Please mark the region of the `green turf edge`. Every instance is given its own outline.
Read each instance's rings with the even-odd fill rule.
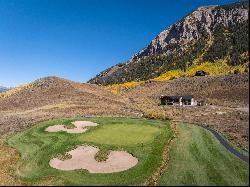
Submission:
[[[151,155],[151,156],[155,163],[158,162],[158,164],[160,164],[161,156],[161,151],[162,151],[161,147],[162,145],[163,148],[164,144],[163,141],[159,139],[158,138],[160,137],[156,138],[155,139],[154,144],[156,145],[152,151],[153,153],[160,153],[158,154]],[[144,172],[144,179],[137,182],[137,185],[141,184],[150,174],[154,170],[159,166],[156,163],[153,167],[152,164],[152,162],[150,166],[150,163],[148,166],[152,168],[149,168],[145,166],[143,170],[148,170],[148,172]],[[66,180],[64,183],[64,185],[82,185],[82,183],[72,182]],[[92,119],[90,118],[72,118],[68,119],[65,119],[66,120],[82,120],[86,119],[87,120]],[[126,184],[131,185],[135,185],[136,183],[133,183],[133,179],[134,178],[129,177],[128,180],[130,180],[132,183],[127,183],[127,179],[125,182],[124,180],[126,186]],[[164,138],[169,138],[172,134],[173,133],[169,131],[169,133],[162,133],[161,136],[164,134],[165,134]],[[33,182],[32,181],[32,180],[36,180],[34,182],[35,185],[37,178],[37,177],[32,178],[32,177],[30,178],[26,178],[25,181]],[[10,138],[8,141],[10,145],[15,148],[14,142]],[[58,121],[57,119],[53,119],[55,120],[50,121],[50,126],[51,124],[51,122],[56,122],[57,125]],[[74,173],[76,173],[81,176],[81,172],[85,172],[83,171],[79,171]],[[49,122],[43,122],[38,124],[37,125],[45,124],[45,125]],[[100,183],[96,182],[98,183],[92,183],[95,185],[102,184],[104,183]],[[21,136],[20,134],[25,133],[25,131],[23,131],[18,135]],[[63,122],[64,120],[64,119],[61,119],[59,121]],[[28,130],[31,131],[34,127],[30,127],[32,128]],[[151,122],[156,122],[155,120],[151,120]],[[114,185],[118,185],[121,183],[117,183]],[[43,178],[45,178],[40,176],[39,179]],[[58,179],[61,179],[61,177],[58,177]],[[128,119],[126,118],[121,118],[124,119]],[[87,185],[89,184],[91,183],[87,183]],[[112,183],[108,183],[106,184],[110,184]],[[166,128],[166,129],[170,130],[167,128]],[[118,174],[113,174],[116,175]],[[95,119],[97,119],[96,117]],[[144,118],[143,120],[145,120]],[[162,121],[161,123],[163,123]],[[164,123],[166,123],[165,121]],[[71,172],[73,173],[75,172]]]
[[[230,145],[235,149],[245,156],[248,156],[249,158],[249,152],[246,150],[244,150],[237,145],[228,139],[231,139],[228,137],[230,136],[225,133],[220,132],[216,130],[217,133],[220,134],[223,139]]]
[[[171,186],[186,185],[249,185],[249,168],[247,164],[228,152],[209,131],[207,131],[201,127],[195,125],[184,123],[179,123],[177,126],[178,130],[180,133],[174,143],[170,149],[170,158],[167,169],[160,179],[158,185],[169,185]],[[204,146],[200,146],[200,144],[204,144]]]

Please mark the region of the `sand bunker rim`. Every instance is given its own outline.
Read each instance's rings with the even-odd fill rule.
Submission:
[[[95,156],[99,150],[99,148],[94,146],[82,145],[66,153],[72,155],[72,158],[67,160],[63,160],[63,161],[57,158],[54,158],[50,160],[49,165],[53,168],[65,171],[69,171],[83,169],[87,170],[91,173],[108,173],[121,172],[129,169],[133,167],[138,163],[138,159],[132,156],[132,155],[125,151],[110,151],[107,160],[102,162],[99,162],[95,160]]]
[[[69,133],[83,133],[87,131],[88,129],[86,127],[96,126],[99,124],[89,121],[75,121],[70,123],[76,127],[74,128],[66,128],[65,125],[56,125],[50,126],[45,129],[45,131],[50,132],[61,132],[61,131]]]

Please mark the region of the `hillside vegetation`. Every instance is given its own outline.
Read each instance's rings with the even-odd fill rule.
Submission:
[[[14,88],[1,93],[0,94],[0,98],[3,98],[8,97],[22,90],[23,90],[29,86],[28,84],[26,85],[21,85]]]
[[[127,99],[109,92],[103,88],[93,84],[84,84],[71,81],[56,77],[46,77],[23,86],[18,87],[3,94],[0,98],[0,134],[10,133],[25,127],[39,121],[59,117],[86,116],[137,116],[138,112],[134,111],[127,106],[128,104]]]
[[[11,88],[5,88],[7,87],[0,86],[0,94],[9,90]]]
[[[172,119],[190,122],[191,123],[207,124],[211,127],[216,129],[226,134],[228,138],[238,145],[248,150],[249,144],[249,73],[244,73],[240,74],[234,74],[197,77],[181,77],[177,79],[156,81],[155,80],[147,81],[134,87],[120,90],[117,94],[126,97],[130,100],[130,107],[143,111],[145,117],[146,116],[155,119]],[[207,106],[185,107],[162,106],[159,99],[162,95],[189,95],[193,96],[195,100],[202,101],[208,104]]]
[[[209,63],[209,67],[205,66],[200,68],[207,68],[207,70],[215,71],[218,66],[218,61],[225,61],[226,71],[215,72],[215,75],[227,73],[242,66],[248,66],[249,62],[249,34],[249,29],[248,16],[249,10],[247,2],[242,2],[225,6],[216,6],[202,7],[194,11],[162,32],[145,48],[136,54],[128,61],[114,66],[104,71],[89,81],[91,83],[106,85],[110,85],[131,82],[145,81],[150,79],[154,79],[160,76],[164,77],[164,74],[175,74],[175,76],[181,76],[181,71],[188,75],[192,75],[194,72],[186,72],[187,70],[192,69],[204,63],[207,64]]]
[[[225,59],[223,60],[218,60],[214,62],[210,62],[208,61],[204,63],[198,63],[194,64],[189,68],[185,71],[180,69],[172,70],[166,72],[159,76],[152,79],[146,80],[148,81],[129,82],[118,84],[114,84],[106,86],[105,87],[109,89],[113,93],[118,93],[124,90],[135,87],[138,85],[147,83],[153,81],[163,81],[170,80],[182,77],[193,77],[197,71],[202,70],[208,73],[210,77],[211,76],[214,76],[230,74],[241,74],[247,72],[249,72],[249,64],[248,62],[241,65],[234,66],[228,65],[227,60]],[[245,55],[248,57],[248,51]]]

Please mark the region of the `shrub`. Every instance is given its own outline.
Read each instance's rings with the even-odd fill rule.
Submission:
[[[29,86],[29,84],[25,85],[21,85],[16,87],[12,89],[7,91],[7,92],[0,93],[0,98],[3,98],[8,97],[22,90],[23,90]]]
[[[166,117],[166,113],[162,111],[152,111],[144,113],[143,117],[150,119],[155,119],[166,120],[170,120],[170,119],[167,115]]]
[[[234,69],[234,74],[240,74],[240,72],[237,68],[235,71]]]
[[[120,92],[122,90],[132,88],[140,84],[142,84],[146,82],[144,81],[140,81],[136,82],[134,81],[132,82],[128,82],[120,84],[116,84],[105,86],[103,87],[108,88],[109,88],[112,93],[116,94]]]
[[[177,78],[178,78],[184,75],[184,72],[182,70],[178,69],[179,70],[174,70],[168,71],[160,76],[153,79],[154,80],[171,80]]]

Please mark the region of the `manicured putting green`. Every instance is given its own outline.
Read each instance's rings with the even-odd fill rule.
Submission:
[[[9,138],[8,143],[13,147],[17,149],[21,156],[13,172],[18,180],[25,182],[29,185],[39,185],[41,180],[49,185],[99,185],[103,185],[107,186],[112,185],[140,185],[144,183],[147,178],[149,178],[159,165],[162,159],[162,154],[164,146],[172,136],[173,132],[170,127],[169,122],[165,121],[154,120],[105,117],[107,118],[85,118],[57,119],[40,123]],[[50,167],[49,163],[52,158],[58,157],[62,158],[65,153],[74,149],[80,145],[89,145],[99,147],[101,156],[106,151],[125,151],[137,158],[138,162],[135,166],[125,171],[113,173],[90,173],[86,170],[63,171]],[[100,125],[93,127],[89,127],[85,133],[75,134],[64,132],[48,132],[44,130],[50,126],[61,124],[70,127],[73,121],[91,121]],[[143,141],[144,145],[137,146]]]
[[[116,145],[126,145],[139,144],[143,144],[152,141],[155,135],[160,132],[159,128],[148,125],[132,124],[112,124],[114,125],[109,125],[103,126],[89,133],[87,133],[81,137],[80,136],[80,140],[85,141],[101,144]]]
[[[40,185],[41,180],[49,185],[142,185],[154,173],[161,164],[163,150],[165,145],[173,135],[173,131],[170,127],[169,122],[156,120],[121,118],[113,118],[88,118],[66,119],[58,119],[40,123],[9,138],[8,143],[19,151],[21,156],[13,172],[18,180],[28,182],[28,185]],[[169,153],[170,159],[168,162],[166,171],[161,176],[157,185],[168,185],[172,186],[179,185],[248,185],[249,170],[247,164],[240,160],[225,149],[216,139],[211,133],[200,127],[194,125],[181,123],[177,125],[178,133],[173,143]],[[106,174],[94,174],[90,173],[85,170],[63,171],[55,169],[49,166],[49,161],[53,158],[64,154],[79,145],[89,145],[99,147],[102,154],[109,150],[119,151],[123,150],[131,154],[138,159],[138,164],[128,170],[121,172]],[[44,131],[47,127],[60,124],[70,127],[71,122],[81,120],[94,122],[100,125],[93,127],[89,127],[85,133],[81,134],[70,134],[65,132],[51,133]]]

